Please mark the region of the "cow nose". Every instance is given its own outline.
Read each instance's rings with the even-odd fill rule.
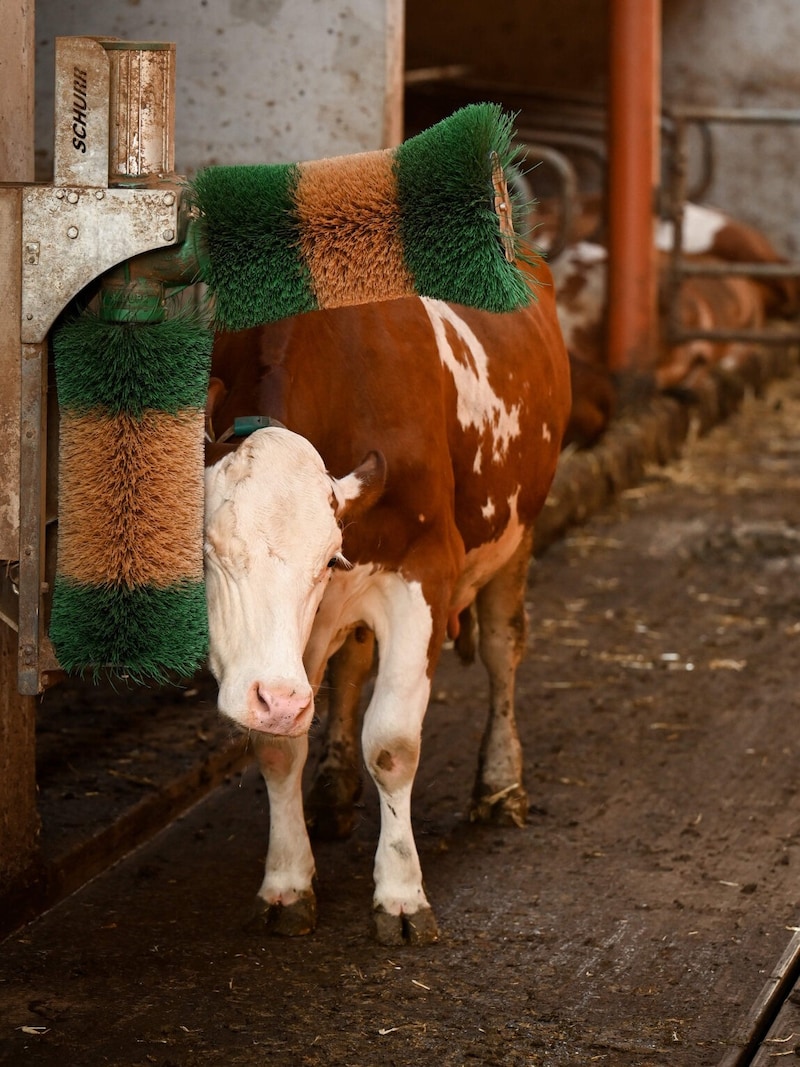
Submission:
[[[297,736],[307,730],[313,715],[313,691],[307,683],[293,684],[270,684],[255,680],[249,689],[247,707],[249,728],[280,736]]]

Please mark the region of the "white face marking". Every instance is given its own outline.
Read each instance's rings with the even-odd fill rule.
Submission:
[[[727,221],[724,215],[717,210],[688,202],[684,208],[682,231],[682,249],[687,254],[701,254],[709,250],[717,233],[725,226]],[[671,251],[674,241],[674,227],[671,221],[662,220],[656,224],[655,239],[657,249],[666,252]]]
[[[481,511],[483,517],[488,520],[492,518],[495,513],[495,506],[493,500],[490,499],[486,504],[482,506]]]
[[[301,661],[318,605],[334,570],[328,564],[341,555],[342,535],[335,513],[335,493],[347,490],[330,478],[317,451],[303,438],[285,429],[268,429],[253,434],[237,451],[206,470],[205,549],[211,668],[219,683],[219,709],[244,727],[270,733],[289,735],[306,730],[313,712],[310,686]]]
[[[543,423],[542,430],[542,437],[544,441],[549,442],[551,441],[551,434],[548,425],[545,423]]]
[[[441,362],[453,373],[457,392],[457,416],[463,428],[476,427],[482,434],[490,431],[493,444],[493,459],[500,462],[507,454],[512,440],[520,435],[519,405],[508,406],[493,391],[489,383],[487,352],[467,323],[445,302],[424,297],[422,301],[432,325]],[[471,359],[468,365],[458,359],[448,339],[446,329],[448,324],[468,349]],[[475,459],[475,472],[480,474],[481,456],[479,449]]]
[[[606,296],[607,251],[604,247],[590,242],[582,241],[568,248],[552,265],[558,319],[568,350],[580,346],[575,336],[599,325],[605,304]],[[577,275],[584,284],[573,292],[570,283]]]

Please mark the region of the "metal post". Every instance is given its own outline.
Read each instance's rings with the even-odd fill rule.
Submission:
[[[0,617],[0,892],[31,879],[38,849],[39,821],[36,804],[35,755],[35,705],[32,697],[19,695],[17,684],[18,638],[13,626],[12,607]],[[0,552],[8,568],[18,555],[19,505],[19,435],[20,347],[19,338],[20,280],[20,196],[18,190],[6,188],[0,198],[0,246],[3,277],[0,281],[0,369],[5,383],[0,434],[3,456],[0,466]],[[34,178],[33,130],[34,76],[34,0],[23,0],[4,9],[3,33],[0,42],[0,93],[4,102],[0,125],[0,180],[7,182],[32,182]]]
[[[653,232],[653,219],[658,170],[660,111],[660,0],[610,0],[609,139],[609,201],[608,347],[610,368],[615,371],[642,371],[654,365],[656,357],[657,293],[657,264]]]

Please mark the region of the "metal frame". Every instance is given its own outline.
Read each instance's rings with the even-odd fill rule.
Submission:
[[[14,193],[19,205],[10,242],[18,249],[17,338],[7,338],[9,358],[19,357],[19,415],[15,425],[1,427],[6,439],[19,441],[19,479],[3,487],[3,504],[16,513],[17,529],[4,530],[3,551],[10,552],[18,530],[18,555],[9,555],[0,571],[0,620],[18,631],[18,691],[27,697],[38,694],[62,675],[47,633],[51,589],[55,572],[58,481],[58,404],[49,369],[48,333],[62,311],[92,283],[136,262],[144,272],[175,246],[181,247],[189,218],[181,200],[182,180],[174,172],[174,45],[157,42],[121,42],[110,38],[64,37],[56,41],[56,142],[54,179],[51,185],[19,185]]]
[[[725,330],[693,330],[680,326],[678,310],[678,296],[682,279],[693,276],[745,276],[755,278],[800,278],[800,262],[773,264],[750,262],[703,264],[688,262],[683,255],[683,221],[685,204],[691,199],[688,189],[688,132],[693,126],[706,130],[711,124],[800,125],[800,109],[757,109],[707,108],[687,106],[669,108],[672,130],[672,150],[666,215],[673,224],[673,244],[669,254],[667,285],[667,341],[671,344],[679,344],[690,340],[733,341],[783,345],[800,341],[800,324],[794,331],[781,324],[780,329]]]

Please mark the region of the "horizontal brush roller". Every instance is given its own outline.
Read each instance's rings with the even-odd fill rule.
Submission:
[[[199,211],[201,275],[214,296],[217,325],[236,331],[310,310],[356,304],[417,294],[495,311],[508,311],[529,304],[532,292],[517,264],[507,259],[499,217],[495,211],[496,167],[512,165],[511,119],[495,104],[477,104],[466,107],[395,149],[295,164],[212,167],[198,173],[191,190]]]

